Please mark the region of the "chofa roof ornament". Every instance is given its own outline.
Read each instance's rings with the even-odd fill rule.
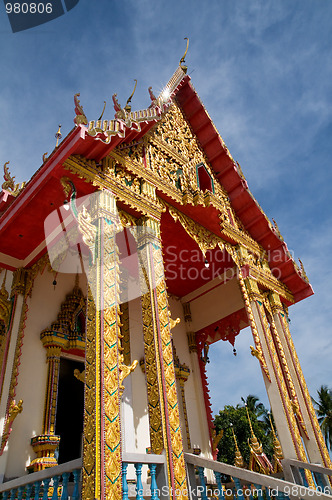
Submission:
[[[185,73],[186,73],[188,68],[187,67],[184,63],[185,63],[185,58],[188,50],[189,44],[189,38],[187,37],[185,37],[184,40],[187,40],[187,44],[186,49],[184,54],[180,60],[179,65],[184,72]]]
[[[125,108],[124,108],[127,113],[131,112],[131,105],[130,105],[132,98],[134,95],[137,85],[137,79],[134,79],[135,83],[133,91],[127,100]]]

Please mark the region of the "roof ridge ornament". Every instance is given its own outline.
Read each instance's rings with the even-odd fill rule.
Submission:
[[[185,58],[188,50],[189,44],[189,38],[187,37],[185,37],[184,40],[187,40],[187,44],[186,49],[184,54],[180,60],[179,65],[185,74],[186,72],[187,74],[187,66],[183,63],[185,63]]]
[[[117,94],[116,93],[112,95],[113,104],[115,112],[115,119],[119,119],[124,120],[126,119],[126,113],[124,108],[122,108],[117,98]]]
[[[152,90],[152,86],[151,86],[147,88],[149,89],[148,90],[150,97],[151,101],[153,102],[157,100],[157,99]]]
[[[106,102],[104,99],[104,106],[101,114],[99,118],[98,117],[98,121],[102,120],[102,116],[103,117],[106,106]]]
[[[77,125],[81,124],[86,125],[88,124],[88,121],[78,98],[80,95],[80,93],[76,93],[74,96],[75,109],[75,113],[76,115],[74,119],[74,123]]]
[[[131,105],[130,105],[132,98],[134,95],[137,85],[137,79],[134,79],[135,84],[134,87],[133,91],[127,100],[126,105],[124,108],[124,110],[128,113],[132,112],[131,111]]]
[[[150,108],[154,107],[159,106],[159,101],[158,99],[153,92],[152,87],[151,85],[150,87],[148,87],[149,96],[150,96],[151,103],[149,107]]]

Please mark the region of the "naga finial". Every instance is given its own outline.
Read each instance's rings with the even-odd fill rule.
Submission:
[[[2,190],[8,191],[11,195],[15,197],[21,192],[25,185],[25,182],[23,182],[20,187],[20,184],[15,184],[14,179],[15,181],[15,176],[11,176],[8,166],[9,162],[8,160],[4,165],[4,179],[5,181],[2,185]]]
[[[117,98],[117,94],[116,93],[112,95],[112,97],[115,113],[115,118],[118,119],[122,120],[126,120],[126,113],[124,109],[123,110]]]
[[[106,101],[104,101],[104,106],[101,114],[99,118],[98,119],[99,122],[102,118],[103,117],[106,106]]]
[[[151,86],[147,88],[149,89],[148,90],[150,98],[152,102],[156,101],[156,98],[152,90],[152,86]]]
[[[187,67],[184,63],[185,63],[185,58],[188,50],[189,44],[189,38],[187,37],[185,37],[184,40],[187,40],[187,44],[186,49],[184,54],[180,60],[179,65],[184,72],[185,73],[186,73],[188,68]]]
[[[74,123],[77,125],[81,124],[86,125],[87,125],[88,121],[85,115],[82,107],[78,98],[80,95],[80,93],[76,93],[74,96],[75,109],[75,113],[76,115],[74,119]]]
[[[129,97],[124,108],[124,109],[128,114],[131,110],[131,104],[130,106],[131,101],[136,89],[137,83],[137,79],[134,79],[135,83],[133,91]]]
[[[5,190],[14,190],[15,188],[15,184],[14,182],[15,176],[12,177],[9,170],[9,168],[7,165],[11,162],[7,161],[4,165],[4,178],[5,182],[2,185],[2,189]]]

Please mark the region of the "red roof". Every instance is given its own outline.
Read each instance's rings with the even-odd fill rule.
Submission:
[[[15,198],[6,192],[0,193],[0,267],[14,268],[24,266],[29,266],[45,252],[44,239],[44,220],[55,208],[63,205],[64,195],[59,179],[69,173],[62,166],[67,157],[74,154],[98,161],[105,157],[118,145],[124,142],[136,141],[145,134],[154,126],[163,110],[155,107],[155,116],[140,122],[139,126],[128,123],[121,122],[121,133],[115,133],[109,137],[108,144],[106,134],[102,132],[93,137],[88,134],[87,126],[79,125],[72,130],[34,175],[20,194]],[[278,278],[289,288],[297,302],[313,293],[311,286],[299,273],[288,251],[286,243],[282,241],[250,192],[245,180],[241,175],[236,164],[222,140],[191,83],[189,76],[182,73],[178,69],[168,85],[172,84],[171,97],[178,103],[199,141],[217,178],[227,191],[233,208],[249,233],[265,250],[270,264]],[[96,188],[78,178],[75,182],[79,197],[93,192]],[[186,207],[191,211],[190,216],[198,222],[207,218],[205,214],[197,212],[210,210],[202,207]]]

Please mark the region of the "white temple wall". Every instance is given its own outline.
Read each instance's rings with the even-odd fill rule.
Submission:
[[[172,319],[180,318],[180,323],[173,328],[172,333],[173,340],[177,355],[181,364],[186,364],[190,370],[190,374],[184,385],[189,430],[191,443],[192,448],[201,448],[201,456],[208,458],[212,458],[209,439],[207,419],[200,373],[198,362],[193,362],[193,357],[197,357],[196,353],[190,353],[189,349],[185,323],[184,318],[182,302],[171,296],[169,303]],[[183,439],[186,443],[186,431],[181,421]],[[182,406],[181,395],[178,389],[179,406]]]
[[[191,327],[193,331],[197,332],[215,322],[243,308],[244,304],[240,288],[236,277],[225,283],[218,278],[212,281],[193,292],[182,298],[182,302],[190,302],[192,321]]]

